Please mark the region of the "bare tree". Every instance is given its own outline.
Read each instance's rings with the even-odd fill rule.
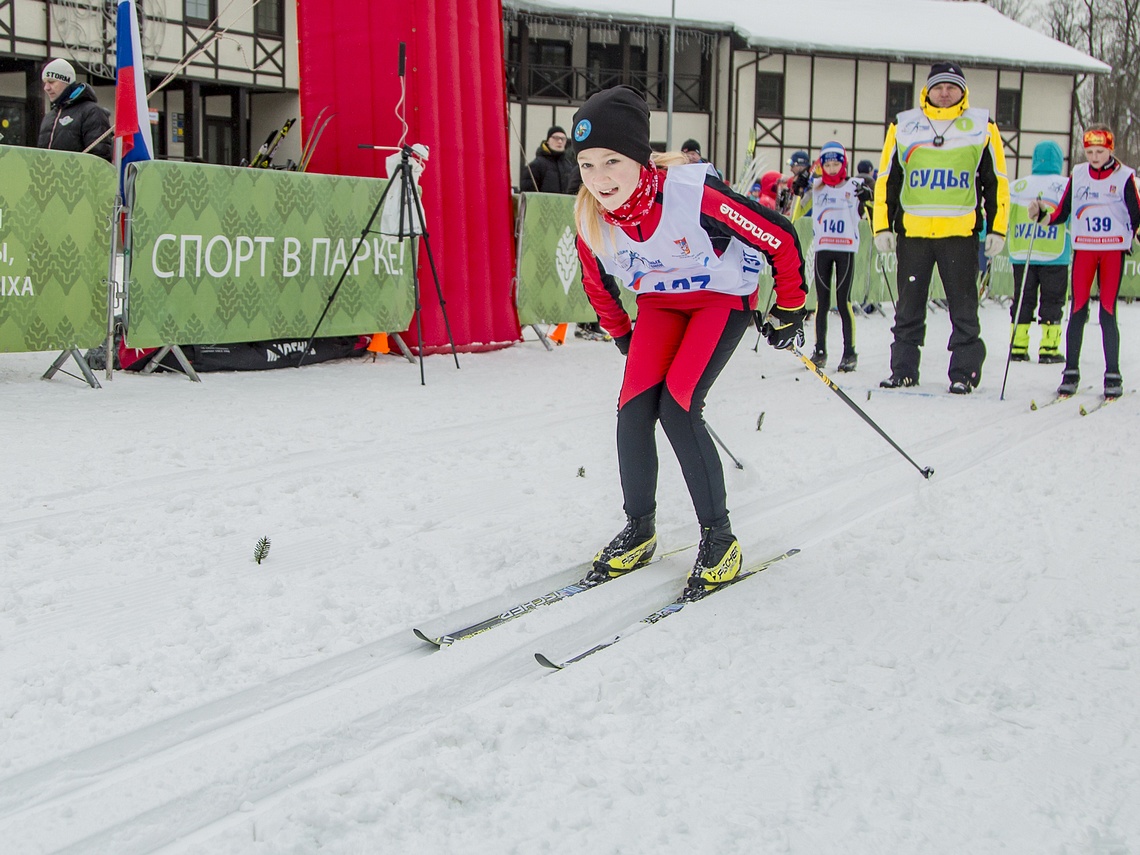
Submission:
[[[1103,122],[1113,129],[1116,139],[1116,155],[1123,163],[1135,163],[1140,152],[1140,52],[1134,48],[1140,41],[1140,0],[1050,0],[1045,12],[1045,21],[1053,38],[1070,45],[1111,66],[1113,71],[1106,75],[1084,75],[1078,78],[1075,123],[1082,128],[1093,122]]]

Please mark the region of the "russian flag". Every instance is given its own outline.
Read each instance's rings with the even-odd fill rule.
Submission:
[[[117,8],[115,122],[114,135],[121,142],[120,190],[127,163],[154,159],[154,150],[150,127],[146,80],[142,65],[141,41],[135,0],[119,0]]]

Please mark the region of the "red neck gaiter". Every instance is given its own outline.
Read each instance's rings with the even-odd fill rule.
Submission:
[[[822,173],[821,178],[824,185],[831,187],[836,187],[847,179],[847,168],[846,163],[841,163],[841,169],[833,175],[829,175],[825,172]]]
[[[642,167],[638,183],[629,199],[618,208],[612,211],[603,211],[602,215],[605,222],[621,227],[638,226],[650,211],[660,188],[662,171],[653,163]]]

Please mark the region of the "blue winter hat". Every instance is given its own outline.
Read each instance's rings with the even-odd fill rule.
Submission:
[[[847,160],[846,151],[843,145],[836,141],[830,141],[823,144],[820,151],[820,163],[826,163],[836,161],[846,165]]]
[[[1033,175],[1060,175],[1063,169],[1063,154],[1061,148],[1053,140],[1046,140],[1038,143],[1034,148],[1031,169]]]
[[[794,166],[798,165],[807,166],[810,164],[810,160],[806,152],[802,150],[797,150],[791,156],[788,162],[790,166]]]

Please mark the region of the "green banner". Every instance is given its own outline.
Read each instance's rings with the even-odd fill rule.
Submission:
[[[386,180],[156,161],[134,166],[128,306],[128,341],[131,347],[153,347],[168,344],[216,344],[306,337],[311,334],[342,274],[348,271],[319,331],[322,337],[407,329],[414,310],[412,242],[370,232],[361,241],[361,233],[382,196]]]
[[[576,229],[573,214],[575,196],[554,194],[527,193],[518,197],[519,212],[517,278],[517,307],[520,325],[572,322],[585,323],[598,320],[583,290],[581,268],[576,251]],[[622,302],[632,318],[636,316],[635,294],[622,288]]]
[[[106,281],[109,265],[110,221],[116,189],[114,169],[104,160],[91,155],[0,145],[0,353],[93,348],[107,336]]]

